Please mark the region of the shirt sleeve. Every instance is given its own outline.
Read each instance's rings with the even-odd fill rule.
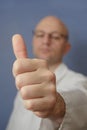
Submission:
[[[69,84],[65,84],[65,85],[66,86],[64,87],[69,89],[59,89],[58,92],[60,93],[64,100],[66,104],[66,112],[64,117],[60,125],[60,126],[59,130],[87,130],[87,79],[85,78],[80,78],[79,80],[77,79]],[[66,85],[70,85],[69,87],[67,86]]]

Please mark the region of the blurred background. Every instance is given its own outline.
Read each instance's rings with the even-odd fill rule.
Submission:
[[[70,36],[69,40],[72,46],[71,52],[65,57],[64,56],[64,61],[70,68],[87,76],[87,0],[0,0],[0,130],[5,130],[6,125],[7,125],[10,114],[12,110],[13,105],[13,101],[17,91],[15,87],[15,83],[14,79],[12,75],[12,65],[15,59],[12,49],[12,44],[11,39],[13,34],[18,33],[22,34],[25,40],[28,49],[28,53],[31,58],[33,57],[32,50],[32,31],[39,20],[45,16],[50,15],[54,15],[58,17],[62,20],[63,20],[69,30]]]

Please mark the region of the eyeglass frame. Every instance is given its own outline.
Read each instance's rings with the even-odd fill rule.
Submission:
[[[42,30],[32,30],[32,33],[34,36],[39,37],[35,35],[37,34],[35,34],[36,32],[46,34],[48,34],[50,39],[52,39],[52,38],[56,40],[57,40],[57,39],[56,35],[54,38],[52,35],[54,33],[59,33],[59,35],[67,40],[69,39],[69,36],[55,31],[51,33],[47,33]],[[42,37],[42,36],[41,35],[41,37]]]

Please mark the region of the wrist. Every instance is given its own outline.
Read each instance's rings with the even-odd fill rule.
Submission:
[[[51,114],[51,115],[50,119],[53,120],[57,120],[55,121],[61,122],[61,121],[64,117],[66,109],[66,106],[63,98],[58,92],[56,95],[56,103]]]

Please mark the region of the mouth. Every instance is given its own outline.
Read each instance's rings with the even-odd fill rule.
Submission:
[[[44,47],[46,48],[41,48],[41,51],[44,52],[50,52],[51,50],[51,49]]]

